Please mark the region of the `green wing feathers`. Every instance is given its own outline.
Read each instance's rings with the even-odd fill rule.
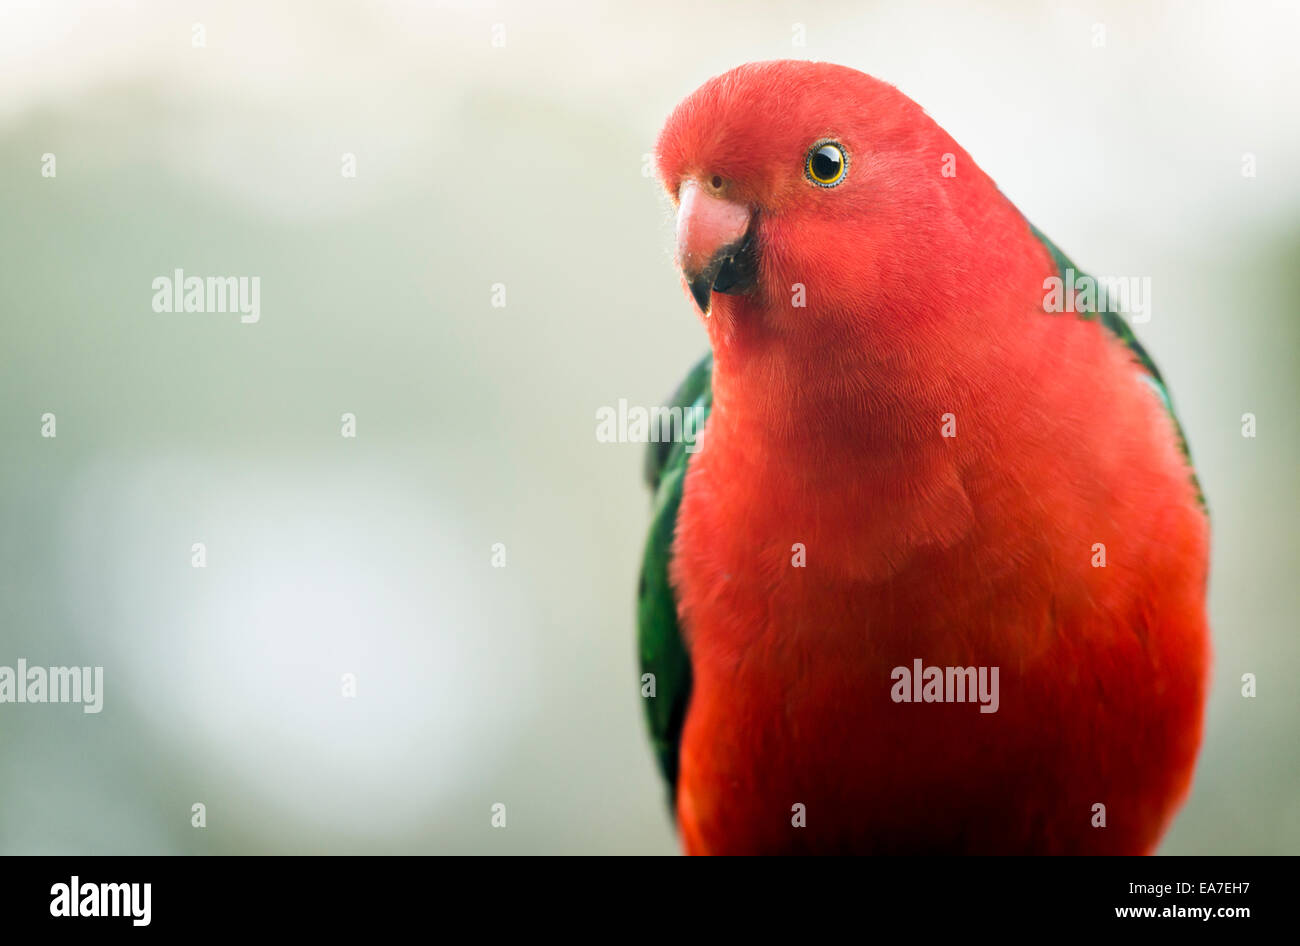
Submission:
[[[653,695],[644,698],[653,749],[669,789],[670,801],[675,799],[680,739],[691,687],[691,663],[679,627],[675,597],[669,581],[669,566],[678,513],[690,454],[682,441],[650,443],[646,454],[645,478],[653,493],[653,518],[643,557],[638,594],[638,636],[643,695],[647,693],[647,674],[653,681]],[[694,368],[670,400],[668,407],[699,412],[697,430],[702,430],[712,403],[712,355],[705,356]]]
[[[1121,314],[1113,311],[1101,293],[1101,287],[1098,283],[1097,312],[1077,312],[1078,317],[1087,320],[1097,319],[1128,348],[1143,372],[1144,379],[1161,399],[1172,422],[1180,449],[1191,471],[1190,476],[1202,509],[1206,509],[1206,502],[1193,466],[1189,448],[1184,431],[1174,409],[1167,386],[1156,365]],[[1029,227],[1034,235],[1046,248],[1061,279],[1065,280],[1067,270],[1073,270],[1075,283],[1085,274],[1047,237],[1030,222]]]

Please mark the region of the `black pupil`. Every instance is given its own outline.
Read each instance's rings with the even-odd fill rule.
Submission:
[[[842,163],[842,157],[838,149],[832,146],[824,146],[816,151],[812,159],[812,169],[815,177],[821,180],[831,180],[838,176]]]

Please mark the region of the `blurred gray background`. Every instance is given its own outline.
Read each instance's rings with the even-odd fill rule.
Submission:
[[[1297,523],[1300,236],[1300,14],[1292,3],[903,4],[658,2],[613,11],[600,3],[9,2],[0,4],[0,664],[103,665],[106,703],[98,716],[67,705],[0,705],[0,851],[7,853],[449,852],[675,852],[676,844],[642,728],[632,598],[649,503],[640,483],[641,446],[597,443],[594,412],[603,405],[657,403],[707,344],[671,265],[671,220],[644,161],[670,108],[707,77],[747,60],[794,56],[839,61],[898,84],[953,134],[1029,217],[1090,272],[1152,276],[1153,319],[1139,330],[1170,382],[1213,510],[1215,682],[1194,793],[1162,847],[1165,853],[1300,852]],[[151,281],[180,267],[193,275],[260,275],[262,316],[153,313]],[[1240,697],[1244,672],[1259,675],[1258,698]],[[208,567],[190,567],[192,543],[207,543]],[[57,414],[57,439],[40,437],[42,413]],[[491,805],[507,805],[507,829],[490,827]],[[357,415],[357,438],[340,437],[342,413]],[[340,697],[343,673],[357,674],[357,698]],[[1258,437],[1241,437],[1242,413],[1257,415]],[[194,802],[207,805],[207,828],[190,827]],[[40,175],[44,153],[56,155],[57,177]],[[492,284],[506,284],[506,307],[492,307]],[[341,175],[342,154],[356,155],[356,178]],[[1255,155],[1257,177],[1242,176],[1243,154]],[[498,541],[508,566],[490,565]]]

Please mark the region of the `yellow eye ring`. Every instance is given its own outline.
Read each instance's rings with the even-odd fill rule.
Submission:
[[[848,157],[843,147],[836,142],[827,140],[816,142],[809,151],[805,163],[805,174],[809,181],[820,187],[833,187],[842,182],[847,172]]]

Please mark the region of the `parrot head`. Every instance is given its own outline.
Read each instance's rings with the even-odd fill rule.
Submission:
[[[656,148],[659,177],[676,208],[676,258],[689,293],[708,322],[714,340],[761,336],[792,338],[839,328],[870,334],[878,354],[893,340],[902,345],[927,322],[959,318],[964,296],[997,279],[997,240],[981,230],[1014,209],[953,141],[918,105],[889,84],[847,67],[801,60],[746,64],[710,80],[676,106],[661,134]]]

